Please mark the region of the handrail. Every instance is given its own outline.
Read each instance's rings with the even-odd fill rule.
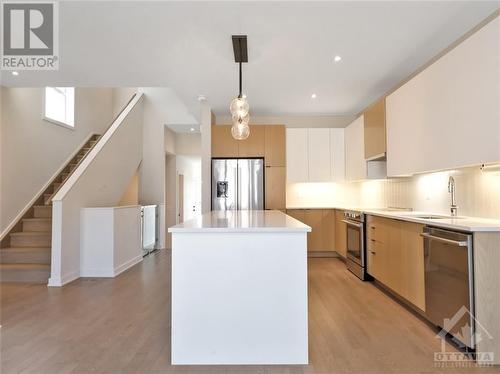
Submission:
[[[143,92],[138,92],[134,94],[125,107],[116,117],[112,123],[98,140],[92,149],[88,152],[86,156],[71,173],[55,195],[50,199],[53,201],[58,201],[62,200],[75,184],[90,164],[94,159],[127,117],[128,115],[143,96]]]
[[[50,177],[48,182],[44,184],[44,185],[24,207],[11,221],[0,234],[0,245],[7,237],[17,225],[19,225],[23,218],[29,218],[28,214],[30,210],[33,206],[37,204],[44,205],[43,196],[54,182],[71,162],[80,151],[82,147],[90,141],[97,134],[91,133],[62,164],[54,174]]]
[[[76,167],[72,170],[70,170],[67,177],[59,187],[55,190],[47,201],[44,205],[50,204],[58,192],[69,180],[71,176],[78,168],[91,152],[99,142],[103,136],[101,136],[94,145],[90,147],[89,151],[85,153],[81,160],[77,162]],[[108,131],[118,118],[128,106],[137,94],[138,93],[134,93],[123,108],[114,118],[106,129],[103,134],[104,134]]]

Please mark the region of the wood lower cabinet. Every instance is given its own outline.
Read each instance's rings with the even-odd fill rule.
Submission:
[[[368,273],[395,292],[425,312],[424,256],[423,241],[421,235],[424,225],[372,216],[368,215],[367,220],[367,265]]]
[[[305,210],[303,209],[287,209],[286,212],[286,214],[304,223],[305,223]]]
[[[335,237],[334,244],[334,250],[340,255],[345,258],[347,253],[346,225],[342,220],[344,219],[343,212],[342,210],[335,209],[334,212]]]
[[[327,252],[334,251],[335,233],[334,210],[330,209],[291,209],[287,210],[287,214],[297,219],[307,225],[311,227],[312,231],[308,235],[308,252]]]
[[[278,210],[286,208],[286,167],[265,167],[265,209],[278,209]]]

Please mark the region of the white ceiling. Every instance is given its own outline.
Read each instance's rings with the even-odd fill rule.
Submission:
[[[139,2],[99,2],[69,1],[60,3],[60,70],[53,72],[22,72],[18,77],[3,73],[2,83],[8,85],[139,86],[164,86],[173,88],[197,118],[199,93],[205,95],[218,116],[227,115],[229,101],[237,94],[238,66],[233,61],[231,34],[248,34],[249,63],[244,66],[243,85],[251,106],[251,115],[353,115],[392,88],[461,36],[499,8],[500,2],[462,1],[314,2]],[[341,62],[333,63],[333,57],[338,54],[343,57]],[[318,95],[314,101],[310,97],[313,92]]]

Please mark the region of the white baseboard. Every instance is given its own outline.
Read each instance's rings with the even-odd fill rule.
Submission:
[[[74,271],[64,275],[61,277],[51,277],[49,278],[47,286],[50,287],[61,287],[79,278],[80,276],[80,272],[78,271]]]
[[[142,261],[144,259],[143,258],[142,254],[133,258],[114,268],[114,276],[117,276],[126,270]]]
[[[88,268],[86,269],[82,269],[80,273],[81,278],[82,277],[89,278],[112,278],[114,277],[114,273],[112,268]]]
[[[91,268],[81,269],[80,273],[80,277],[85,277],[106,278],[113,278],[117,276],[126,270],[135,265],[143,260],[142,254],[141,254],[113,268],[109,267],[101,268]]]

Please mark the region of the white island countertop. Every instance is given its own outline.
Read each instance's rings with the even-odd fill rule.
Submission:
[[[169,228],[168,231],[172,233],[201,232],[310,232],[312,228],[278,210],[260,210],[244,211],[213,211],[204,214],[197,218],[185,222]]]

